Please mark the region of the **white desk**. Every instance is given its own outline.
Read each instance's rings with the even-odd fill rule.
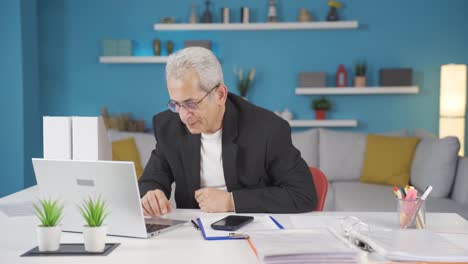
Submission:
[[[91,257],[22,257],[19,256],[37,245],[35,227],[37,223],[34,216],[15,217],[9,218],[0,212],[0,255],[1,263],[65,263],[69,264],[76,263],[110,263],[114,264],[123,263],[210,263],[257,263],[256,258],[245,240],[209,241],[203,240],[201,234],[190,224],[149,239],[136,239],[108,236],[108,242],[118,242],[122,244],[106,257],[99,256]],[[468,222],[458,215],[451,213],[427,213],[427,228],[439,233],[463,247],[468,247]],[[313,212],[305,215],[318,215],[355,216],[368,223],[388,227],[397,228],[397,220],[394,213],[350,212]],[[36,188],[33,187],[0,199],[0,204],[13,204],[33,200],[36,195]],[[196,210],[190,210],[178,209],[169,217],[179,219],[193,219],[200,216],[209,215]],[[62,233],[61,243],[82,243],[82,234]],[[288,215],[274,215],[277,220],[287,228],[291,226]],[[377,263],[382,259],[372,254],[370,260]],[[226,214],[219,214],[220,218]]]

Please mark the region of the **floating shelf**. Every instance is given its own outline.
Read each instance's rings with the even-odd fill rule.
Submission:
[[[358,28],[358,21],[337,21],[335,22],[289,22],[267,23],[206,23],[188,24],[184,23],[164,24],[154,24],[154,30],[175,30],[198,31],[224,30],[228,31],[237,30],[316,30],[339,29],[353,29]]]
[[[419,86],[396,86],[394,87],[339,87],[341,88],[333,87],[328,87],[312,88],[302,87],[296,88],[296,94],[299,95],[346,95],[369,94],[415,94],[419,93]]]
[[[167,61],[167,57],[165,56],[103,56],[99,57],[99,62],[102,63],[166,63]]]
[[[291,127],[357,127],[358,122],[356,121],[358,120],[290,120],[289,123]]]

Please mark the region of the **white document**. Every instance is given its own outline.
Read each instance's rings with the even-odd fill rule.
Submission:
[[[331,228],[335,230],[341,230],[341,223],[345,217],[337,216],[312,216],[294,215],[289,217],[293,228],[305,229],[324,228]]]
[[[206,217],[200,218],[206,237],[229,237],[229,233],[239,233],[239,234],[254,230],[272,230],[270,229],[278,230],[279,228],[271,219],[269,216],[262,216],[254,217],[254,220],[250,223],[239,229],[235,231],[229,231],[215,230],[211,228],[211,224],[225,217],[214,216],[216,217]]]
[[[355,247],[338,237],[331,229],[323,228],[315,229],[288,229],[280,230],[258,231],[250,232],[250,240],[257,254],[257,256],[262,263],[359,263],[362,258],[361,252]]]
[[[107,132],[102,117],[72,117],[73,143],[73,160],[112,160],[112,147],[107,135]]]
[[[427,230],[407,229],[408,230],[374,231],[363,231],[357,232],[351,235],[371,246],[376,252],[388,259],[394,261],[413,261],[436,262],[468,262],[468,250],[457,245],[437,234]]]
[[[43,116],[43,154],[45,159],[72,159],[72,125],[70,117],[61,117]]]

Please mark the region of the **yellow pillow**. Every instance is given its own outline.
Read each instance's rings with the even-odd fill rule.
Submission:
[[[117,161],[133,161],[135,166],[137,176],[138,180],[143,172],[140,160],[139,153],[138,153],[135,141],[133,137],[129,138],[112,142],[112,160]]]
[[[411,167],[416,147],[420,139],[413,137],[391,137],[376,135],[368,135],[367,140],[364,163],[360,180],[362,182],[373,183],[404,187],[405,185],[409,183]]]

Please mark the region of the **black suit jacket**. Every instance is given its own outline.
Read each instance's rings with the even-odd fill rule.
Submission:
[[[316,208],[317,200],[316,193],[312,178],[307,165],[301,157],[299,152],[292,144],[290,127],[288,123],[271,112],[256,106],[233,94],[229,93],[226,103],[226,109],[223,121],[222,146],[222,155],[224,174],[227,190],[233,194],[236,212],[246,212],[295,213],[311,211]],[[153,116],[153,123],[157,145],[153,151],[142,176],[139,182],[140,192],[143,197],[149,190],[160,189],[170,198],[172,181],[176,182],[175,198],[178,208],[199,208],[193,193],[200,188],[200,147],[201,143],[200,134],[191,134],[181,121],[178,114],[166,111]]]

